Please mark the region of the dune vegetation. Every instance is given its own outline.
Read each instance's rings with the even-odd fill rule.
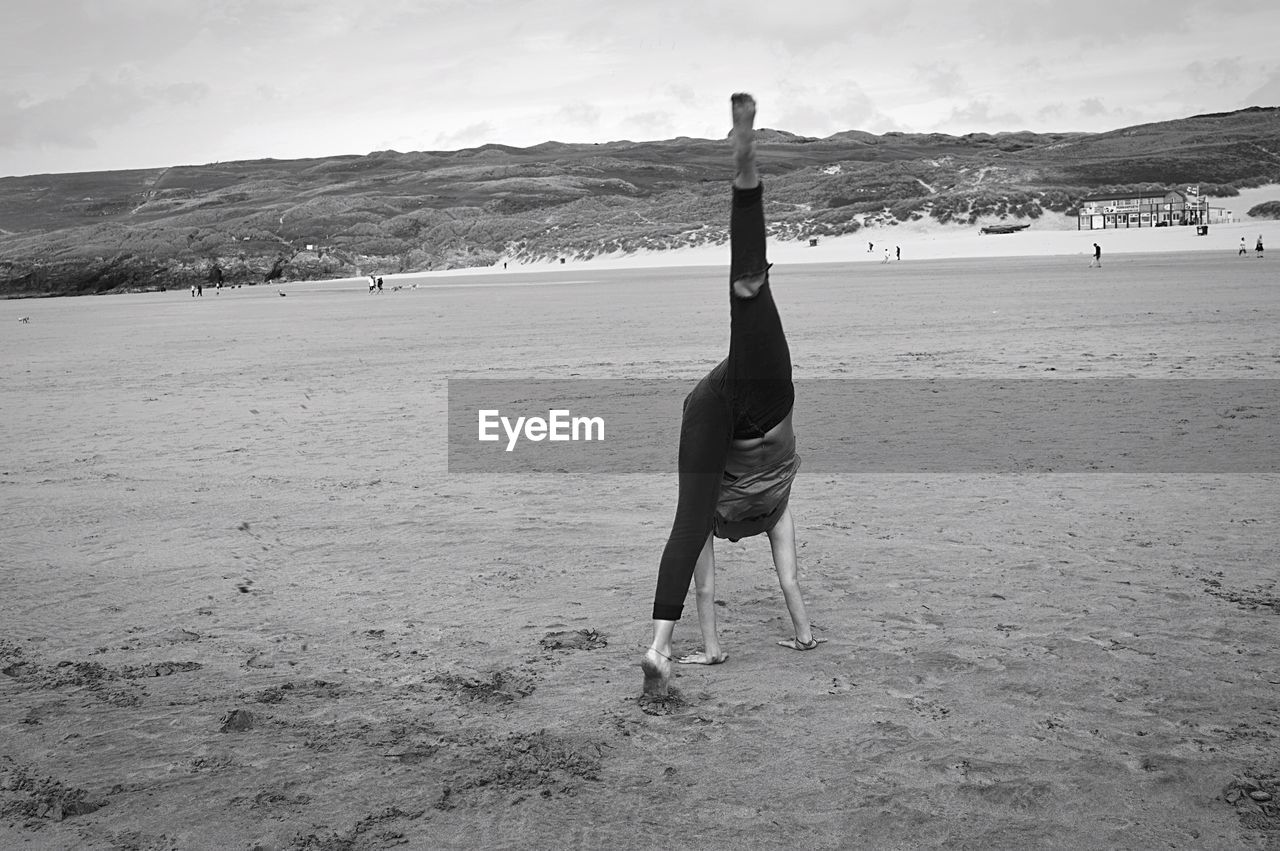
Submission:
[[[457,151],[395,152],[289,161],[261,160],[142,170],[0,178],[0,296],[75,294],[186,286],[218,275],[235,284],[433,270],[674,248],[726,241],[722,188],[730,177],[723,140],[681,138],[660,141],[583,144],[546,143],[524,149],[495,145]],[[1048,212],[1072,214],[1081,197],[1098,192],[1198,184],[1203,195],[1231,198],[1241,188],[1280,182],[1280,108],[1252,108],[1100,133],[872,134],[852,130],[816,140],[777,130],[762,131],[758,148],[769,187],[770,237],[789,241],[851,233],[865,227],[924,219],[961,228],[992,220],[1033,221]],[[1249,215],[1274,215],[1278,202],[1253,209]]]
[[[1280,219],[1280,201],[1269,201],[1254,206],[1248,211],[1248,215],[1253,218]]]

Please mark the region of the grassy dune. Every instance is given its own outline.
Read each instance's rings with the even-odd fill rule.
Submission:
[[[683,138],[659,141],[570,144],[550,142],[524,149],[495,145],[457,151],[395,152],[288,161],[262,160],[132,171],[0,178],[0,295],[86,293],[179,286],[208,279],[215,265],[233,282],[256,283],[270,278],[307,279],[466,267],[722,243],[719,191],[730,176],[722,140]],[[770,186],[772,238],[788,241],[852,233],[867,225],[918,220],[974,225],[980,220],[1034,221],[1047,211],[1071,213],[1082,196],[1107,189],[1199,184],[1207,195],[1231,197],[1241,188],[1280,182],[1280,108],[1253,108],[1101,133],[883,134],[848,131],[818,140],[771,129],[760,132],[760,153]]]

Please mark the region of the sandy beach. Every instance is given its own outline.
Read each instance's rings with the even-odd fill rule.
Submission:
[[[1195,227],[1078,230],[1076,218],[1049,212],[1037,220],[982,220],[979,225],[1029,224],[1028,230],[1004,235],[980,234],[980,226],[942,225],[931,219],[869,226],[853,234],[822,238],[812,247],[807,240],[771,241],[770,256],[777,263],[882,263],[886,247],[903,261],[1008,257],[1078,256],[1086,261],[1093,255],[1095,241],[1103,247],[1104,261],[1113,254],[1206,252],[1236,256],[1243,237],[1251,257],[1259,235],[1266,245],[1280,245],[1280,221],[1250,218],[1243,212],[1261,203],[1280,199],[1280,184],[1241,190],[1237,197],[1210,200],[1211,206],[1231,211],[1231,221],[1212,225],[1205,235],[1198,235]],[[549,268],[622,269],[700,265],[724,266],[728,248],[709,245],[660,251],[642,251],[600,256],[585,260],[567,257],[563,265],[551,260],[525,264],[512,260],[504,272],[543,271]],[[501,270],[501,262],[491,267],[437,274],[482,274]]]
[[[1280,592],[1277,567],[1280,474],[938,473],[862,474],[803,469],[794,489],[802,584],[821,649],[804,654],[776,646],[791,630],[763,540],[717,546],[719,614],[727,664],[679,668],[669,704],[638,703],[657,562],[673,515],[676,477],[667,471],[588,475],[466,475],[446,469],[446,381],[461,378],[633,378],[695,380],[721,357],[728,337],[723,249],[705,265],[610,268],[610,262],[395,278],[372,296],[359,280],[215,290],[0,302],[0,408],[4,429],[0,532],[0,847],[108,849],[645,848],[1280,848]],[[1105,234],[1104,269],[1086,268],[1093,234],[956,236],[954,243],[903,241],[903,263],[865,262],[867,235],[775,249],[773,280],[799,379],[1280,379],[1280,258],[1236,257],[1240,236],[1280,248],[1280,224],[1243,221],[1195,238],[1193,228]],[[692,600],[674,638],[678,653],[699,647]],[[1243,422],[1223,410],[1224,432]]]

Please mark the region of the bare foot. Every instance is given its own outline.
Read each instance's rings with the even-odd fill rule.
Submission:
[[[725,662],[728,658],[728,654],[723,652],[715,654],[708,654],[704,649],[696,652],[683,656],[676,660],[680,664],[716,665]]]
[[[641,665],[644,676],[643,695],[658,697],[667,697],[669,692],[669,684],[672,668],[670,659],[651,647],[642,658]]]
[[[736,279],[732,284],[733,293],[739,298],[744,299],[749,299],[754,298],[762,287],[766,278],[764,274],[754,276]]]
[[[777,645],[800,651],[806,651],[816,649],[820,643],[824,643],[829,639],[823,638],[811,638],[809,642],[803,642],[796,638],[781,640],[777,641]]]
[[[733,125],[731,133],[736,153],[754,143],[754,123],[756,112],[756,103],[752,95],[745,93],[736,93],[731,96],[731,112]]]

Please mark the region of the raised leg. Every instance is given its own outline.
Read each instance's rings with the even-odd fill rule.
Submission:
[[[756,151],[754,129],[756,106],[753,96],[745,93],[735,93],[731,98],[732,129],[731,136],[735,169],[732,185],[736,190],[752,190],[760,186],[760,180],[756,163]],[[765,271],[752,269],[750,275],[732,281],[733,293],[741,298],[752,298],[757,294],[765,279]]]

